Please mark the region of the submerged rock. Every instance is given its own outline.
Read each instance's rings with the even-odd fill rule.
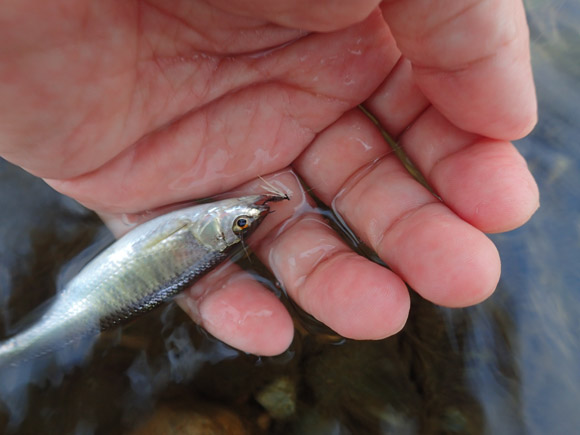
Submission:
[[[159,406],[149,420],[144,423],[130,434],[135,435],[155,435],[159,434],[170,435],[244,435],[254,433],[242,420],[238,415],[231,410],[217,405],[205,403],[201,404],[186,406],[182,404]]]
[[[294,415],[296,411],[296,387],[293,381],[288,376],[284,376],[277,379],[266,386],[256,394],[255,398],[268,412],[273,419],[285,419]]]

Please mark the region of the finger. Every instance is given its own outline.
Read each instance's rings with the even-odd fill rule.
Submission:
[[[463,219],[485,232],[499,232],[517,228],[528,220],[539,206],[537,186],[524,160],[515,147],[508,142],[488,139],[464,131],[454,126],[434,108],[429,105],[416,85],[408,61],[401,61],[375,93],[365,104],[397,140],[399,145],[446,204]]]
[[[372,123],[358,111],[351,111],[319,136],[297,161],[296,168],[309,185],[317,187],[317,193],[326,203],[332,203],[337,213],[343,217],[364,242],[371,246],[386,263],[414,289],[426,298],[436,303],[448,306],[464,306],[479,302],[494,290],[499,278],[500,266],[497,250],[488,238],[478,230],[462,220],[412,178],[388,149]],[[370,166],[360,158],[354,158],[363,143],[368,156],[383,156]],[[334,163],[333,155],[344,156],[340,174]],[[329,178],[333,183],[322,184],[319,180]]]
[[[376,14],[360,25],[335,34],[311,35],[268,56],[240,61],[252,63],[252,69],[260,71],[263,81],[224,96],[165,129],[154,132],[107,164],[88,174],[68,180],[47,180],[52,186],[91,208],[109,212],[137,211],[191,198],[211,195],[234,187],[261,174],[269,173],[290,163],[312,139],[315,134],[339,117],[341,113],[365,99],[374,90],[397,57],[382,18]]]
[[[507,231],[523,225],[539,207],[539,191],[524,159],[510,142],[489,139],[465,133],[452,125],[433,108],[422,114],[412,127],[401,136],[399,143],[429,182],[443,199],[444,203],[455,211],[460,217],[483,231],[490,233]]]
[[[410,304],[408,292],[400,278],[386,268],[354,253],[311,205],[293,173],[281,173],[267,178],[290,196],[291,200],[276,204],[276,213],[270,215],[258,230],[256,252],[271,269],[290,297],[306,311],[341,335],[355,339],[380,339],[398,332],[406,321]]]
[[[530,63],[528,30],[522,2],[518,0],[470,1],[471,2],[419,0],[404,1],[394,0],[382,2],[383,13],[404,56],[411,61],[417,85],[434,106],[447,118],[462,129],[495,138],[511,140],[522,137],[531,130],[537,119],[535,94]]]
[[[236,348],[249,353],[266,356],[277,355],[286,350],[292,341],[294,329],[292,320],[288,312],[278,298],[255,280],[252,276],[235,265],[230,263],[220,267],[198,281],[189,289],[179,295],[176,300],[182,309],[197,323],[215,337]]]
[[[414,123],[421,114],[431,106],[429,101],[418,86],[414,77],[411,62],[402,56],[383,82],[368,99],[364,102],[364,106],[379,120],[382,127],[394,138],[398,138],[403,131]]]

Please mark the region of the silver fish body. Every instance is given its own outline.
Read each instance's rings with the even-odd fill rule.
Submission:
[[[30,328],[0,344],[0,366],[17,364],[63,347],[84,337],[97,334],[102,331],[152,309],[192,284],[198,278],[226,259],[230,251],[250,232],[260,223],[269,210],[268,202],[284,199],[276,196],[254,195],[199,205],[171,212],[151,220],[135,228],[103,251],[83,268],[65,287],[42,318]]]

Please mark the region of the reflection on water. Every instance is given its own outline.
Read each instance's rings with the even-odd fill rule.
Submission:
[[[518,143],[539,182],[543,206],[530,223],[520,230],[494,237],[503,258],[503,275],[497,293],[483,305],[461,310],[440,309],[414,296],[411,317],[402,334],[377,342],[356,342],[340,339],[285,301],[295,316],[297,332],[295,341],[285,354],[274,358],[260,358],[240,353],[206,335],[172,304],[118,330],[102,335],[85,364],[52,375],[25,388],[0,411],[0,432],[6,432],[11,417],[13,433],[115,434],[128,433],[183,433],[185,429],[207,433],[349,434],[530,433],[574,433],[580,425],[580,321],[578,254],[580,250],[580,155],[577,120],[580,109],[580,38],[577,25],[580,7],[573,2],[528,1],[533,44],[533,55],[540,107],[540,123],[532,136]],[[60,282],[73,275],[82,262],[76,257],[87,246],[101,246],[112,238],[93,215],[7,163],[0,160],[0,337],[13,333],[19,320],[53,294]],[[281,294],[273,282],[262,279],[274,291]]]

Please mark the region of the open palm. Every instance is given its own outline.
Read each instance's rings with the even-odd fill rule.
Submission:
[[[376,339],[395,333],[404,325],[410,303],[404,280],[427,299],[448,306],[465,306],[482,300],[494,290],[500,271],[498,252],[483,232],[505,231],[524,223],[537,207],[537,190],[522,158],[508,141],[528,133],[535,121],[535,100],[530,70],[525,19],[520,1],[504,1],[440,8],[438,1],[357,2],[352,4],[259,1],[241,2],[190,0],[133,2],[64,0],[48,3],[31,0],[4,7],[0,14],[0,154],[107,217],[112,224],[117,217],[177,202],[222,193],[265,174],[278,172],[276,179],[293,197],[262,225],[253,246],[290,295],[306,310],[347,338]],[[189,314],[216,336],[243,350],[266,355],[282,352],[293,336],[290,317],[277,299],[238,269],[231,268],[203,279],[179,301]],[[288,168],[299,174],[393,270],[389,270],[354,254],[317,214],[308,212],[308,200]],[[363,102],[392,133],[441,198],[437,199],[411,177],[389,150],[371,122],[355,107]]]

